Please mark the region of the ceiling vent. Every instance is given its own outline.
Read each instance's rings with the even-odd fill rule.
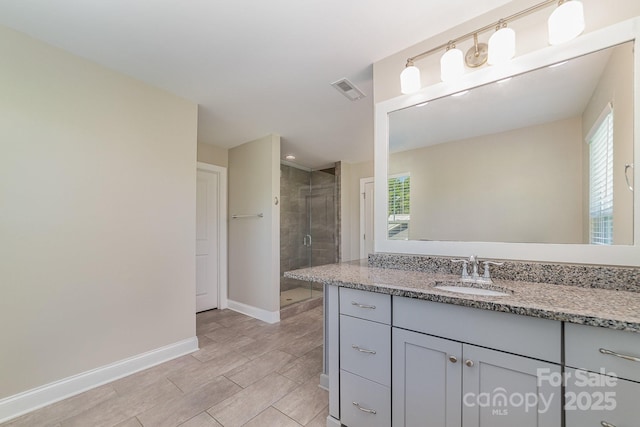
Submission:
[[[331,84],[337,90],[350,100],[352,101],[356,101],[360,99],[365,97],[365,94],[346,78],[343,78]]]

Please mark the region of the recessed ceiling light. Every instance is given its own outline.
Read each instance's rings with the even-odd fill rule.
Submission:
[[[294,160],[296,159],[295,155],[289,154],[285,156],[285,159],[288,160]]]

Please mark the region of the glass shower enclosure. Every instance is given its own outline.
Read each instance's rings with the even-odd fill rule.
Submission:
[[[338,218],[339,214],[336,167],[320,170],[310,170],[288,164],[281,164],[280,193],[281,197],[280,216],[280,292],[281,308],[306,300],[322,297],[322,285],[282,277],[285,271],[337,262],[339,257]]]

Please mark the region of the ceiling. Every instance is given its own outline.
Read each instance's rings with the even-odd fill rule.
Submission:
[[[373,100],[372,63],[510,1],[506,0],[348,0],[187,0],[1,0],[0,5],[0,23],[83,57],[161,88],[199,104],[198,141],[228,148],[274,133],[282,136],[282,154],[294,153],[301,165],[312,168],[325,166],[335,161],[359,162],[373,159]],[[358,101],[349,101],[329,84],[344,77],[348,78],[368,96]]]

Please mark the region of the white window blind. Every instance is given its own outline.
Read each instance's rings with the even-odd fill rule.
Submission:
[[[590,165],[589,196],[590,230],[590,243],[597,245],[613,245],[613,108],[609,103],[588,135]]]
[[[408,239],[408,231],[410,220],[410,173],[395,175],[388,179],[389,210],[388,221],[388,238],[395,240],[404,240]]]

